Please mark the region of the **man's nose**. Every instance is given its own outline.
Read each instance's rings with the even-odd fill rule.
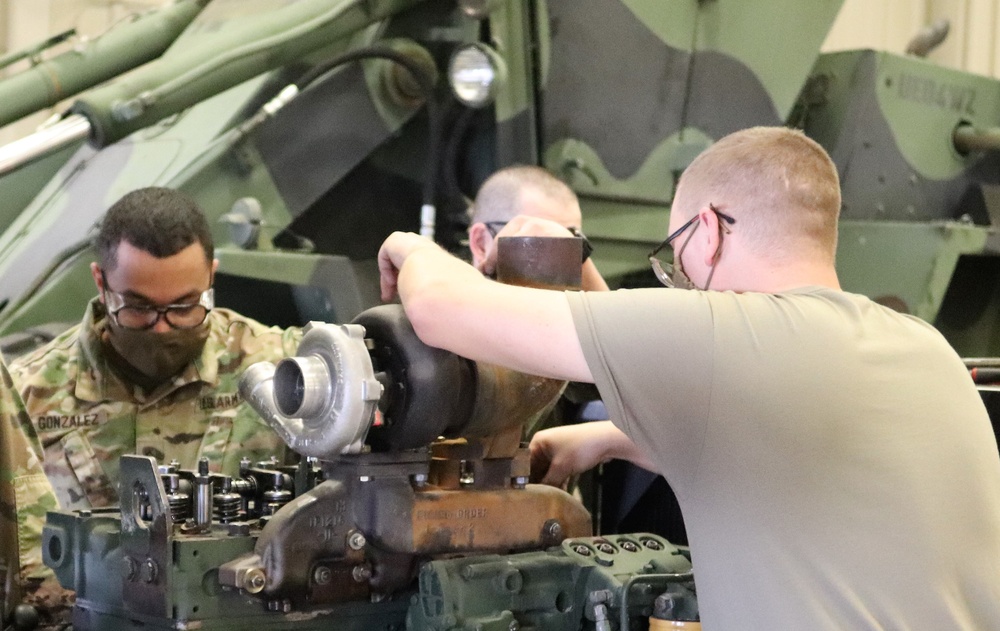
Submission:
[[[172,328],[166,320],[166,314],[161,312],[157,314],[157,319],[152,328],[153,331],[157,333],[162,333],[169,332]]]

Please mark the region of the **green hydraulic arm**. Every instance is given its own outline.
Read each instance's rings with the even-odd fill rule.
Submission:
[[[180,0],[164,8],[139,16],[133,21],[113,29],[99,37],[79,44],[71,49],[48,60],[41,61],[22,71],[0,81],[0,126],[6,125],[28,115],[48,107],[159,57],[186,28],[210,0]],[[0,68],[25,58],[33,59],[38,57],[42,49],[61,42],[66,37],[60,37],[27,51],[12,54],[0,61]]]

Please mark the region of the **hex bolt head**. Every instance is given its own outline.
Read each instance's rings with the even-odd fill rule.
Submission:
[[[314,582],[319,585],[328,585],[332,580],[332,572],[330,568],[326,566],[319,566],[314,569],[313,578]]]
[[[559,521],[555,520],[551,520],[545,524],[544,536],[551,539],[556,540],[561,539],[563,534],[563,530]]]
[[[263,570],[259,568],[255,568],[246,571],[242,578],[242,589],[252,594],[260,593],[266,585],[266,576]]]
[[[573,546],[573,551],[580,555],[587,557],[591,555],[591,551],[587,546],[580,544]]]
[[[365,547],[366,543],[366,539],[363,533],[355,531],[349,535],[348,541],[348,545],[351,549],[356,550],[360,550]]]
[[[158,567],[155,561],[149,558],[147,558],[143,563],[140,569],[140,579],[144,582],[149,583],[153,583],[156,581],[158,573]]]
[[[372,571],[370,567],[366,565],[358,565],[353,568],[352,575],[355,582],[362,583],[366,582],[372,578]]]

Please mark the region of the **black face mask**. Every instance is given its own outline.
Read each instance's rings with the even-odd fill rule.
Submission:
[[[209,334],[208,322],[191,329],[174,329],[164,332],[155,332],[151,329],[138,330],[121,327],[114,323],[113,318],[108,319],[107,340],[117,354],[132,368],[148,379],[151,384],[160,384],[181,372],[188,364],[200,355]]]

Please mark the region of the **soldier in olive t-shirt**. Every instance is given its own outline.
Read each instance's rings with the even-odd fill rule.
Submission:
[[[596,294],[568,295],[585,357],[615,423],[637,444],[641,444],[676,491],[685,512],[703,620],[718,629],[752,628],[748,621],[769,621],[777,629],[994,629],[1000,617],[1000,459],[987,413],[959,357],[929,324],[882,307],[864,297],[823,288],[804,288],[780,294],[646,290],[621,292],[612,300]]]
[[[504,286],[485,281],[474,271],[418,235],[395,233],[385,241],[379,255],[383,298],[399,297],[421,340],[470,358],[544,376],[597,383],[613,422],[542,431],[532,439],[532,461],[552,484],[610,457],[624,458],[664,474],[676,490],[687,524],[702,621],[706,631],[883,629],[1000,630],[1000,459],[985,411],[959,358],[929,325],[840,290],[834,262],[841,200],[837,172],[825,150],[800,132],[782,128],[752,128],[721,138],[686,167],[674,195],[667,238],[649,256],[656,277],[670,288],[570,294]]]

